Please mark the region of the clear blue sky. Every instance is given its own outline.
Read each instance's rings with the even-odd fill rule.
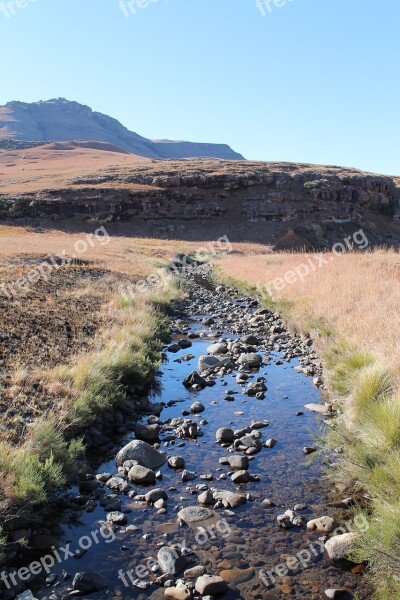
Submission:
[[[17,0],[28,5],[9,17],[0,11],[0,104],[13,100],[31,101],[60,97],[76,100],[117,118],[126,126],[144,136],[227,143],[250,159],[295,161],[352,166],[368,170],[400,175],[400,35],[400,0],[272,0],[263,17],[254,0],[155,0],[126,17],[117,0]],[[147,0],[135,0],[136,5]]]

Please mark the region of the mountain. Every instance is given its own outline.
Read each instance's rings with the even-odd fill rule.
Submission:
[[[230,160],[243,160],[242,156],[231,149],[228,145],[219,144],[196,143],[184,141],[158,140],[153,141],[130,131],[117,120],[102,113],[93,111],[90,107],[62,98],[30,103],[14,101],[0,107],[0,140],[11,140],[48,143],[59,141],[92,140],[111,144],[131,153],[148,158],[159,159],[179,159],[199,157],[209,157]]]

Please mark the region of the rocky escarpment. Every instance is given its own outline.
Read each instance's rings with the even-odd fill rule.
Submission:
[[[225,144],[208,144],[185,142],[165,141],[153,141],[130,131],[117,120],[99,112],[92,111],[90,107],[61,98],[34,103],[10,102],[0,108],[0,140],[12,139],[19,141],[29,141],[45,143],[55,141],[94,140],[111,144],[131,153],[146,157],[159,159],[166,158],[211,157],[234,160],[244,158]]]
[[[109,168],[65,181],[64,187],[23,194],[18,199],[5,194],[0,201],[0,219],[34,218],[58,220],[65,218],[126,223],[141,227],[143,231],[165,235],[178,231],[199,231],[203,225],[208,231],[214,227],[225,233],[232,229],[236,239],[279,242],[295,246],[308,240],[312,246],[322,246],[337,235],[337,229],[362,225],[370,228],[370,239],[377,243],[396,242],[400,235],[399,219],[400,189],[393,178],[339,167],[324,167],[300,164],[208,161],[167,161],[139,165],[134,168]]]

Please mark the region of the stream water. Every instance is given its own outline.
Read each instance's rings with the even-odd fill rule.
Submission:
[[[122,512],[126,514],[127,524],[115,527],[113,538],[99,535],[94,542],[93,532],[98,532],[107,515],[98,500],[101,493],[113,493],[105,487],[98,490],[90,512],[82,510],[76,519],[69,510],[58,519],[62,529],[60,545],[69,544],[73,551],[92,542],[88,550],[61,562],[50,570],[52,577],[34,592],[36,598],[53,600],[70,597],[72,578],[76,573],[90,570],[106,577],[108,586],[101,591],[84,596],[96,599],[164,599],[164,588],[154,582],[161,571],[139,573],[137,568],[154,558],[162,545],[179,543],[192,550],[187,556],[187,568],[201,564],[209,575],[223,574],[229,586],[225,599],[274,599],[290,597],[309,600],[323,598],[326,588],[346,588],[362,598],[369,597],[362,576],[340,570],[329,564],[318,541],[322,534],[306,532],[307,520],[328,514],[326,489],[322,483],[322,470],[319,456],[309,464],[302,447],[315,445],[325,426],[321,416],[303,408],[306,403],[321,403],[320,394],[310,378],[294,370],[300,359],[280,360],[285,348],[270,348],[268,362],[249,374],[250,382],[261,376],[265,376],[268,389],[263,400],[243,394],[246,386],[236,383],[237,370],[215,376],[215,384],[200,391],[188,391],[181,383],[197,366],[199,357],[206,354],[210,344],[221,338],[235,340],[238,336],[235,320],[228,312],[223,329],[219,320],[211,329],[202,323],[209,314],[202,314],[213,300],[213,292],[202,293],[175,318],[174,340],[190,339],[191,347],[166,354],[157,392],[152,392],[151,401],[166,403],[159,420],[164,423],[179,416],[197,400],[205,406],[204,413],[189,416],[196,422],[207,420],[201,427],[203,435],[195,439],[175,439],[166,446],[164,441],[171,432],[165,431],[160,434],[160,450],[185,459],[185,468],[198,474],[194,481],[182,482],[182,472],[165,465],[161,468],[162,480],[150,487],[129,486],[140,495],[159,486],[168,493],[167,509],[160,511],[145,501],[120,494]],[[260,479],[239,487],[248,497],[247,503],[233,510],[216,509],[214,520],[189,526],[178,523],[177,513],[182,507],[196,505],[198,495],[206,486],[234,492],[238,489],[228,474],[230,467],[219,463],[220,458],[229,456],[228,450],[215,442],[215,433],[221,426],[238,430],[266,419],[270,425],[260,430],[263,442],[272,437],[278,442],[273,448],[264,448],[250,459],[249,472]],[[304,525],[283,530],[278,526],[277,516],[299,504]],[[114,458],[99,466],[98,472],[118,475]],[[249,314],[248,301],[236,297],[229,301],[237,312],[243,306]],[[303,559],[285,570],[288,556],[297,556]],[[119,448],[135,437],[132,432],[119,442]],[[227,390],[233,391],[233,401],[225,401]],[[72,497],[80,492],[73,487],[68,493]],[[188,361],[181,358],[189,353],[194,357]],[[260,504],[270,498],[270,507]],[[125,574],[134,568],[134,578]]]

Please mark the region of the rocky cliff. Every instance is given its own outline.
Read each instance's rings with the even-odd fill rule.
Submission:
[[[10,102],[4,106],[0,106],[0,140],[12,139],[19,141],[43,142],[58,141],[91,140],[109,143],[129,152],[137,155],[155,159],[170,158],[209,157],[232,160],[243,159],[241,155],[233,151],[229,146],[222,144],[207,144],[186,142],[160,141],[153,141],[130,131],[117,120],[99,112],[95,112],[89,107],[61,98],[47,101],[42,101],[34,103]]]
[[[41,222],[49,218],[54,222],[66,219],[124,224],[133,235],[145,235],[207,239],[226,234],[237,240],[271,243],[278,247],[324,247],[361,227],[368,230],[370,241],[375,244],[397,244],[400,240],[400,188],[394,178],[337,167],[325,167],[302,164],[278,163],[234,162],[198,160],[194,161],[143,162],[135,167],[120,167],[114,165],[96,172],[89,172],[70,178],[50,188],[32,192],[26,184],[26,191],[17,198],[10,194],[3,194],[0,200],[0,218],[16,220],[29,218]]]

